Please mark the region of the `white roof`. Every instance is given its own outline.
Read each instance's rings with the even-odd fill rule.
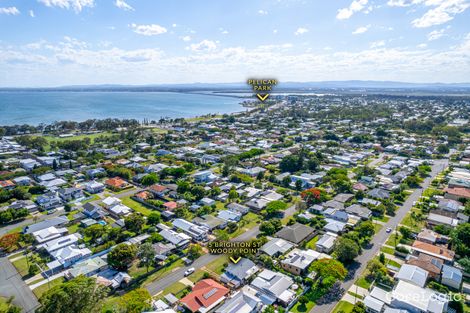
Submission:
[[[122,201],[119,199],[115,197],[109,197],[105,198],[102,202],[107,206],[110,206],[121,203]]]
[[[132,212],[132,209],[124,205],[120,204],[114,206],[109,209],[111,211],[117,215],[126,215]]]
[[[429,273],[425,270],[415,265],[403,264],[400,269],[398,273],[396,274],[395,278],[409,282],[413,283],[418,286],[423,287],[425,286],[427,278]]]
[[[35,238],[37,242],[42,243],[46,241],[54,239],[61,236],[64,232],[65,233],[69,231],[65,228],[59,228],[59,229],[54,226],[50,226],[52,227],[45,228],[32,233],[32,234]]]
[[[433,290],[427,288],[423,288],[408,282],[400,280],[395,288],[392,292],[392,307],[394,304],[395,300],[417,309],[424,312],[437,313],[442,313],[446,309],[448,300],[447,300],[445,295],[437,292]]]

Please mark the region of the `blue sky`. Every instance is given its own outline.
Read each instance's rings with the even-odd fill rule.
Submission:
[[[0,0],[0,86],[53,86],[83,84],[137,84],[212,82],[240,82],[249,77],[273,77],[281,81],[364,80],[386,80],[416,82],[470,82],[470,0],[386,0],[382,1],[360,0],[303,0],[171,1],[149,0]]]

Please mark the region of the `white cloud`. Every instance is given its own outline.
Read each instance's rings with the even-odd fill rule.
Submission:
[[[19,15],[20,13],[20,11],[15,7],[1,7],[0,10],[0,14],[11,15]]]
[[[445,35],[444,34],[447,28],[443,28],[443,29],[431,31],[431,32],[427,34],[427,37],[429,41],[437,40],[438,39]]]
[[[134,23],[133,23],[129,25],[133,30],[135,33],[146,36],[150,36],[159,35],[167,32],[167,29],[161,26],[156,24],[142,25],[138,25]]]
[[[278,32],[277,28],[276,30],[275,28],[273,31],[273,34],[277,34]]]
[[[228,31],[223,28],[219,28],[219,31],[222,32],[220,33],[225,35],[229,33]]]
[[[176,23],[173,23],[172,26],[174,28],[178,26]]]
[[[186,36],[181,37],[182,40],[186,42],[191,41],[191,36],[188,35]]]
[[[359,12],[365,9],[368,2],[368,0],[354,0],[350,5],[349,7],[340,9],[338,11],[336,18],[340,20],[347,19],[349,19],[354,13]]]
[[[412,5],[413,3],[413,1],[403,0],[389,0],[387,3],[388,6],[397,7],[407,7]]]
[[[299,27],[294,33],[296,36],[305,34],[306,33],[309,31],[307,28]]]
[[[417,45],[417,47],[422,49],[427,47],[427,44],[426,43],[422,43],[422,44]]]
[[[94,5],[94,0],[37,0],[40,2],[49,7],[58,7],[64,9],[73,9],[76,13],[80,12],[83,8],[88,7],[93,7]]]
[[[375,49],[385,46],[385,42],[384,40],[380,40],[378,41],[373,42],[370,44],[370,48],[372,49]]]
[[[217,46],[216,42],[209,40],[206,39],[198,43],[192,44],[188,47],[186,49],[196,52],[208,52],[216,50]]]
[[[127,3],[123,0],[116,0],[115,2],[115,6],[123,10],[128,11],[134,11],[134,8]]]
[[[258,14],[262,15],[266,15],[269,13],[267,11],[263,10],[258,10]]]
[[[428,10],[423,16],[412,21],[412,26],[419,28],[424,28],[429,27],[435,25],[440,25],[450,21],[454,18],[454,16],[463,12],[467,9],[470,5],[466,0],[414,0],[417,2],[424,2],[424,6],[430,6],[435,7]]]
[[[29,10],[29,13],[30,17],[35,17],[34,11],[33,10]]]
[[[352,33],[353,35],[360,34],[367,32],[368,30],[371,26],[370,24],[365,26],[359,27],[354,31]]]

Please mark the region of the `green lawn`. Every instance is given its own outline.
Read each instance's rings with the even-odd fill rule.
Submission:
[[[311,240],[307,242],[305,247],[308,249],[310,249],[315,250],[316,246],[315,247],[316,243],[320,237],[321,236],[317,235],[316,236],[311,239]]]
[[[403,237],[399,234],[397,234],[393,233],[388,239],[385,244],[389,246],[395,246],[395,241],[397,245],[400,243],[400,239]]]
[[[209,271],[215,272],[215,273],[221,275],[224,269],[224,264],[228,263],[229,262],[228,258],[229,257],[224,255],[219,258],[208,264],[206,267]]]
[[[336,306],[333,311],[333,313],[335,313],[342,312],[347,313],[351,312],[354,306],[354,305],[348,302],[344,301],[340,301]]]
[[[385,215],[381,217],[373,217],[374,220],[376,220],[386,223],[390,220],[390,217]]]
[[[9,299],[4,297],[0,296],[0,312],[7,312],[10,306],[10,304],[8,302]]]
[[[401,222],[402,225],[409,227],[412,231],[416,232],[420,232],[424,227],[425,226],[425,222],[424,220],[420,221],[414,220],[409,212],[403,219]]]
[[[375,224],[374,222],[374,229],[375,233],[378,233],[381,229],[383,226],[384,225],[379,224]]]
[[[388,247],[382,246],[380,250],[382,252],[392,255],[394,254],[394,249],[390,247]]]
[[[95,201],[100,199],[100,197],[96,194],[92,194],[90,198],[85,200],[81,201],[82,204],[85,204],[89,202]]]
[[[54,141],[62,142],[74,140],[82,140],[86,138],[90,138],[92,143],[94,142],[95,138],[102,136],[111,136],[112,134],[108,132],[100,132],[102,133],[90,134],[86,134],[69,137],[61,137],[48,135],[43,137],[50,143]],[[50,145],[47,145],[45,148],[46,152],[50,150]]]
[[[197,271],[187,277],[188,279],[194,283],[195,283],[201,280],[206,272],[207,271],[201,270],[197,270]]]
[[[182,283],[178,282],[175,282],[175,283],[166,288],[155,298],[156,300],[159,299],[163,298],[164,296],[170,293],[178,297],[178,294],[182,292],[186,287],[187,286]]]
[[[68,227],[67,228],[70,234],[76,233],[78,230],[80,226],[80,225],[81,224],[78,223],[74,224]]]
[[[28,261],[27,263],[26,257],[23,257],[12,262],[12,263],[20,275],[23,277],[27,275],[28,275],[29,270],[28,265]]]
[[[144,215],[147,216],[153,211],[142,204],[136,201],[135,201],[128,196],[128,197],[121,198],[123,204],[131,208],[137,212],[139,212]]]
[[[371,283],[366,280],[365,277],[361,277],[354,283],[358,286],[366,289],[369,289],[371,285]]]
[[[46,283],[34,289],[33,292],[36,296],[39,299],[41,296],[43,294],[51,288],[53,288],[53,287],[61,284],[64,282],[64,278],[62,277],[60,277],[53,280],[52,280],[48,283]]]
[[[130,276],[134,278],[142,275],[147,273],[147,268],[144,266],[138,266],[140,265],[138,261],[135,261],[130,268],[128,272]],[[151,266],[149,266],[149,271],[150,271],[154,268]]]
[[[302,305],[301,303],[297,302],[292,308],[289,312],[299,313],[308,312],[315,306],[315,303],[311,301],[306,304],[307,305]]]
[[[397,262],[395,261],[390,259],[386,259],[386,263],[389,265],[399,268],[402,266]]]
[[[252,212],[248,212],[242,219],[239,223],[238,222],[239,227],[236,231],[230,234],[229,233],[229,238],[234,238],[240,235],[245,232],[245,231],[254,227],[258,224],[261,220],[260,216]]]

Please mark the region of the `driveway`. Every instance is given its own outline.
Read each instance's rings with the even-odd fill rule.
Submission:
[[[11,263],[5,256],[0,259],[0,295],[7,297],[14,297],[13,303],[23,308],[23,312],[29,313],[34,311],[39,305],[39,303],[30,288],[25,284],[13,265]]]
[[[368,261],[375,257],[375,256],[391,234],[386,232],[387,228],[395,229],[411,208],[413,206],[413,202],[418,200],[425,189],[428,188],[432,180],[447,167],[448,163],[447,159],[443,160],[435,160],[429,177],[426,178],[423,183],[421,188],[415,190],[399,208],[396,212],[396,215],[389,220],[373,238],[371,241],[372,247],[369,249],[364,249],[362,254],[356,258],[357,267],[352,278],[342,283],[342,287],[344,290],[348,290],[362,273],[365,269]],[[310,313],[327,313],[333,310],[337,303],[337,301],[329,304],[317,305],[311,309]]]

